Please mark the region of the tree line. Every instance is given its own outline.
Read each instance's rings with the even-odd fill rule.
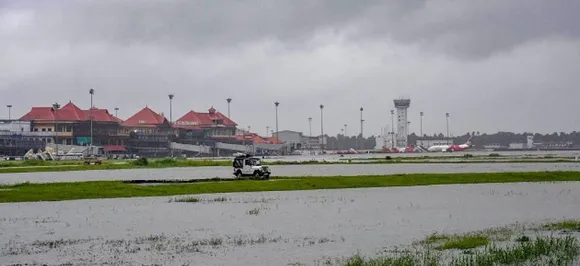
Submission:
[[[511,143],[527,143],[527,136],[533,136],[534,142],[548,143],[571,142],[575,144],[580,143],[580,132],[574,131],[570,133],[562,132],[556,132],[549,134],[543,134],[526,132],[522,133],[505,132],[501,131],[493,134],[482,133],[473,131],[475,132],[468,132],[462,135],[450,138],[454,144],[463,144],[472,136],[472,143],[479,148],[485,145],[498,144],[503,146],[507,146]],[[326,145],[327,149],[343,150],[350,149],[364,149],[362,150],[374,149],[376,144],[376,136],[370,136],[363,139],[360,134],[357,136],[345,136],[341,133],[336,136],[330,136],[326,135],[327,139]],[[445,135],[441,133],[429,135],[426,134],[421,138],[426,140],[445,139]],[[408,143],[414,146],[421,137],[412,132],[408,137]]]

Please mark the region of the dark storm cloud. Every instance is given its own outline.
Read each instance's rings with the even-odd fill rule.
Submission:
[[[383,39],[387,38],[407,44],[416,44],[428,50],[462,56],[484,57],[497,52],[508,50],[522,43],[556,35],[578,37],[580,33],[580,16],[575,15],[580,8],[580,1],[570,0],[527,0],[511,1],[497,0],[475,1],[442,0],[370,1],[330,0],[272,1],[266,0],[244,1],[164,1],[154,0],[132,1],[66,1],[33,5],[40,10],[38,21],[45,34],[76,42],[110,42],[122,45],[145,44],[189,50],[232,47],[262,39],[272,39],[289,44],[298,43],[303,46],[319,31],[346,31],[353,42],[371,38]]]
[[[308,130],[307,117],[319,118],[319,103],[325,104],[325,132],[337,133],[346,122],[353,132],[358,122],[358,107],[365,106],[366,133],[375,133],[391,122],[388,113],[392,106],[392,99],[404,95],[412,99],[410,114],[412,131],[417,131],[418,111],[425,111],[424,128],[428,131],[444,131],[444,112],[452,113],[452,130],[458,134],[468,131],[523,130],[547,131],[574,130],[580,119],[570,113],[580,93],[576,86],[580,81],[580,18],[575,12],[580,9],[580,0],[492,0],[472,1],[446,0],[354,1],[350,0],[246,1],[130,0],[0,1],[0,90],[2,102],[14,104],[13,113],[24,113],[32,106],[72,100],[84,107],[88,104],[88,87],[97,89],[95,101],[98,106],[110,108],[121,106],[120,115],[125,118],[146,105],[166,114],[168,105],[166,94],[175,92],[174,115],[193,109],[202,111],[212,106],[224,111],[226,97],[234,98],[232,109],[234,119],[244,127],[248,125],[260,133],[273,123],[272,103],[277,100],[282,102],[280,107],[281,129]]]

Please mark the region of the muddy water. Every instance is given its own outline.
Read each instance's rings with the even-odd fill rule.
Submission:
[[[304,165],[285,165],[271,166],[274,176],[324,176],[347,175],[371,175],[413,173],[456,173],[479,172],[500,172],[511,171],[515,172],[526,171],[580,171],[580,163],[495,163],[453,164],[446,163],[442,164],[376,164]],[[60,172],[23,173],[13,174],[0,174],[0,184],[9,184],[25,182],[61,182],[84,181],[111,180],[154,179],[192,179],[197,178],[232,177],[232,167],[191,167],[186,168],[142,169],[108,170]]]
[[[169,202],[169,197],[70,201],[57,202],[0,204],[0,264],[31,263],[90,265],[108,263],[112,265],[156,264],[165,265],[286,265],[290,263],[302,263],[306,265],[321,265],[325,258],[348,256],[360,250],[362,254],[371,255],[387,247],[409,243],[435,231],[444,232],[465,232],[521,222],[539,222],[547,219],[580,218],[580,182],[567,183],[554,183],[412,187],[226,194],[202,196],[205,201],[195,203]],[[218,196],[227,199],[222,202]]]

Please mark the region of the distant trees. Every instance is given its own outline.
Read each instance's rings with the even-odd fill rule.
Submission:
[[[492,144],[497,144],[505,146],[515,142],[525,143],[530,135],[534,137],[534,142],[563,142],[570,141],[576,144],[580,144],[580,132],[573,131],[572,133],[558,132],[543,135],[538,133],[525,132],[521,133],[505,132],[501,131],[493,134],[481,133],[477,130],[472,132],[468,132],[463,135],[453,137],[454,144],[460,144],[464,143],[472,136],[472,141],[475,145],[480,146]],[[362,143],[362,149],[374,149],[376,143],[375,136],[370,136],[362,139],[360,135],[356,136],[345,136],[341,133],[336,136],[327,136],[327,149],[345,150],[351,148],[358,149]],[[431,135],[424,134],[423,139],[445,139],[444,133],[435,133]],[[409,144],[415,145],[420,137],[412,132],[408,137]]]

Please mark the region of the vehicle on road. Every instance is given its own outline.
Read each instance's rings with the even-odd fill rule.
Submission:
[[[233,163],[233,173],[236,178],[248,177],[252,177],[256,179],[269,179],[271,172],[270,167],[261,165],[261,159],[248,154],[242,154],[244,155],[239,155],[234,158]]]

